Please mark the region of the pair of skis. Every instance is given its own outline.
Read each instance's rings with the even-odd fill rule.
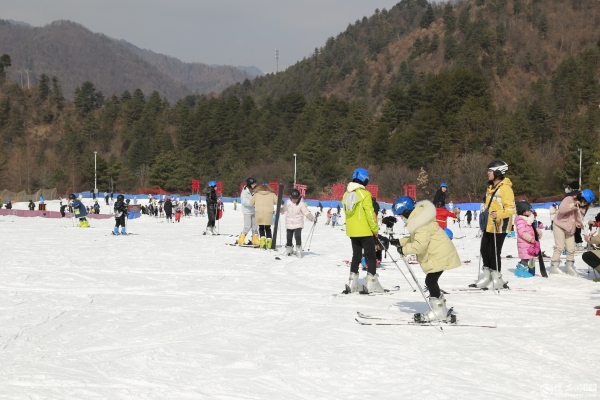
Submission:
[[[438,321],[428,322],[415,322],[413,317],[412,319],[401,316],[397,317],[385,316],[376,316],[364,314],[360,312],[357,312],[357,316],[354,320],[361,325],[398,325],[421,326],[434,326],[431,324],[439,322]],[[453,313],[453,309],[450,309],[448,313],[449,315],[448,319],[444,321],[440,321],[443,327],[450,326],[491,328],[495,328],[497,327],[495,323],[479,323],[463,322],[458,320],[456,314]]]

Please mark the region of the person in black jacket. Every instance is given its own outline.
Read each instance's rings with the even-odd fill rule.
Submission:
[[[168,222],[174,222],[172,218],[173,210],[173,206],[171,201],[170,198],[167,198],[164,204],[164,210],[167,221]]]
[[[207,234],[218,235],[215,229],[215,223],[217,215],[218,203],[218,198],[216,194],[216,185],[217,185],[215,181],[210,181],[206,190],[206,194],[207,210],[208,219],[207,228],[204,234],[207,235]]]
[[[61,200],[60,202],[60,209],[61,217],[64,218],[66,214],[65,211],[66,207],[67,206],[63,204]]]
[[[35,210],[35,205],[32,200],[30,200],[28,206],[29,210]]]
[[[447,193],[448,187],[449,186],[445,183],[441,183],[440,186],[436,192],[434,196],[433,204],[437,206],[440,203],[445,205],[445,201]]]
[[[7,202],[7,204],[5,206],[6,209],[12,209],[12,204],[10,198]]]
[[[127,217],[128,207],[124,201],[124,197],[121,193],[117,196],[117,200],[114,205],[115,226],[112,234],[117,235],[121,234],[125,235],[127,234],[126,230],[125,219]],[[119,226],[121,226],[121,231],[119,234]]]

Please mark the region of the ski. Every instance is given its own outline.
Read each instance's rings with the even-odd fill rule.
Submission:
[[[281,208],[283,201],[284,184],[279,182],[278,188],[277,199],[276,212],[275,217],[273,234],[271,246],[271,249],[276,249],[278,228]]]
[[[453,288],[442,290],[443,294],[462,293],[481,293],[489,291],[490,293],[495,291],[487,288],[467,287],[469,288]],[[500,291],[501,293],[520,292],[536,292],[536,289],[514,288],[508,289],[501,289]]]
[[[600,310],[600,306],[595,306],[594,309]]]
[[[400,291],[400,287],[396,286],[392,289],[385,289],[386,291],[382,293],[373,293],[375,292],[370,293],[361,291],[362,292],[350,292],[349,289],[348,285],[346,285],[346,289],[341,293],[336,293],[331,296],[337,297],[356,296],[377,296],[392,295]]]
[[[236,243],[233,244],[229,243],[225,243],[226,245],[238,247],[256,248],[257,248],[261,247],[259,245],[255,245],[249,244],[251,245],[246,244],[244,245],[240,245]]]
[[[437,326],[430,323],[420,323],[416,322],[406,319],[400,319],[362,320],[357,317],[355,321],[361,325],[399,325],[422,326],[428,326],[426,327]],[[496,325],[488,324],[464,323],[459,321],[455,322],[450,322],[440,321],[443,327],[449,326],[466,327],[496,328]]]

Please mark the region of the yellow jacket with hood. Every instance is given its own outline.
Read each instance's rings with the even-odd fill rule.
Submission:
[[[364,237],[371,236],[379,231],[379,226],[375,216],[371,195],[362,184],[351,182],[347,185],[347,190],[342,200],[342,203],[346,218],[346,235],[350,237]]]
[[[493,233],[511,233],[513,222],[513,217],[516,211],[514,197],[514,193],[512,189],[512,183],[510,179],[506,177],[495,186],[489,184],[486,195],[486,209],[490,200],[490,196],[494,195],[493,199],[490,204],[486,229],[486,232]],[[496,223],[496,227],[494,231],[494,221],[490,215],[494,210],[497,214]]]

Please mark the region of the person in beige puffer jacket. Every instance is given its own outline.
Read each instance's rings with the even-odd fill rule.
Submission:
[[[273,206],[277,204],[277,196],[274,190],[266,183],[262,183],[264,184],[255,188],[250,204],[255,207],[255,211],[256,223],[259,227],[259,231],[260,239],[259,243],[260,247],[270,249],[272,242],[272,235],[271,228],[273,213]]]

